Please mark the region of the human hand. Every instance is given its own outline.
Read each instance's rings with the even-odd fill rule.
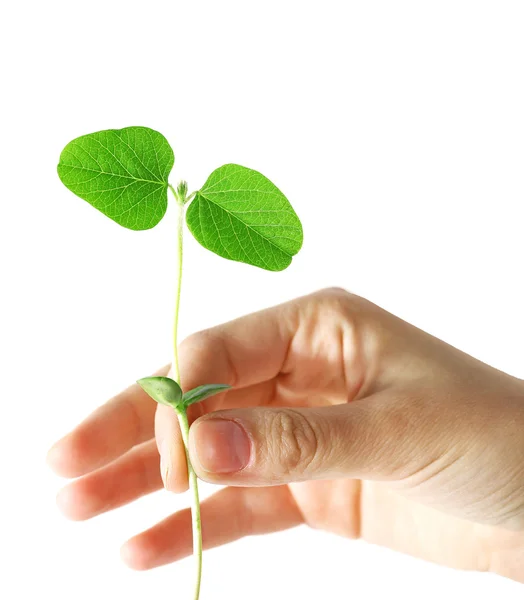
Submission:
[[[202,503],[203,543],[208,548],[249,535],[272,532],[304,523],[349,537],[357,537],[455,568],[493,571],[524,583],[524,383],[484,364],[404,322],[367,301],[340,290],[325,290],[196,334],[184,341],[180,349],[182,383],[185,390],[210,381],[233,384],[232,390],[191,407],[190,455],[194,468],[202,479],[227,486]],[[79,478],[61,491],[57,502],[68,516],[82,520],[117,507],[162,487],[161,472],[167,488],[178,493],[188,488],[185,454],[176,418],[170,408],[155,404],[136,384],[98,410],[52,448],[48,460],[59,474]],[[135,568],[147,569],[182,558],[191,553],[191,523],[188,509],[172,516],[127,542],[123,549],[124,559]],[[163,457],[160,469],[157,445]]]

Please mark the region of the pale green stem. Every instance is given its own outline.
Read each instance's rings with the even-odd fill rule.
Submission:
[[[193,540],[193,551],[196,562],[196,577],[194,595],[194,600],[199,600],[202,568],[202,541],[200,507],[197,476],[191,464],[188,447],[189,425],[186,410],[176,410],[184,444],[186,455],[190,490],[192,494],[191,508]],[[183,253],[183,236],[184,206],[185,198],[180,198],[171,185],[169,186],[177,201],[177,283],[176,287],[173,332],[173,362],[172,366],[174,379],[180,384],[180,373],[178,355],[178,324],[181,292]]]
[[[178,418],[186,451],[188,470],[189,485],[192,496],[192,505],[191,509],[192,517],[193,541],[193,553],[196,559],[196,576],[194,596],[194,600],[198,600],[200,591],[202,568],[202,535],[201,526],[200,507],[197,477],[190,460],[188,448],[189,426],[187,415],[185,411],[177,411]]]
[[[172,366],[175,380],[180,386],[180,373],[178,355],[178,326],[181,292],[183,253],[183,234],[184,204],[177,199],[177,280],[175,295],[175,302],[173,326],[173,362]]]

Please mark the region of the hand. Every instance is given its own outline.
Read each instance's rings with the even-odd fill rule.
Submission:
[[[190,456],[198,476],[207,481],[229,486],[202,502],[203,547],[208,548],[246,536],[286,529],[303,523],[352,538],[357,537],[436,562],[461,569],[489,570],[524,583],[524,383],[482,363],[406,323],[365,300],[337,289],[323,291],[190,336],[180,347],[182,383],[185,390],[204,383],[230,383],[234,389],[191,407]],[[50,450],[49,462],[59,474],[79,478],[59,493],[58,504],[73,519],[85,519],[124,504],[162,487],[161,473],[167,489],[180,493],[188,488],[185,456],[176,417],[170,408],[155,404],[136,384],[98,410]],[[128,541],[122,550],[124,559],[134,568],[146,569],[177,560],[191,553],[190,511],[184,509]]]

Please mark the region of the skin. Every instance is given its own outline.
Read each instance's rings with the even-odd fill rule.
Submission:
[[[190,407],[190,455],[196,471],[201,479],[227,486],[201,504],[204,549],[247,536],[283,530],[301,524],[368,541],[454,568],[493,572],[524,583],[524,382],[486,365],[401,320],[364,299],[338,289],[328,289],[190,336],[179,347],[183,389],[206,383],[228,383],[235,389]],[[187,490],[187,468],[175,413],[152,400],[135,384],[90,415],[50,450],[47,461],[58,474],[76,479],[58,493],[58,505],[69,518],[83,520],[118,507],[162,487],[178,493]],[[122,548],[123,559],[134,569],[148,569],[181,559],[192,552],[190,510],[182,510],[129,540]]]

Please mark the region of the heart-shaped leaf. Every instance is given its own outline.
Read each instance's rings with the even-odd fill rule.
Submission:
[[[124,227],[135,230],[144,230],[154,227],[164,216],[167,206],[168,176],[174,164],[174,154],[168,142],[160,133],[145,127],[128,127],[120,130],[105,130],[79,137],[67,144],[61,154],[58,169],[58,175],[66,187],[110,218]]]
[[[150,397],[157,402],[175,408],[179,408],[182,404],[182,399],[183,393],[178,383],[172,379],[167,377],[148,377],[138,380],[137,382]]]
[[[205,385],[199,386],[183,394],[183,403],[185,407],[189,406],[191,404],[199,402],[211,396],[225,391],[231,388],[231,386],[224,384],[207,384]]]
[[[246,263],[273,271],[283,270],[291,263],[292,257],[301,249],[303,238],[302,226],[298,217],[287,199],[275,185],[259,172],[234,164],[228,164],[219,168],[212,173],[189,207],[187,213],[187,222],[189,229],[201,245],[219,255],[228,259]]]

